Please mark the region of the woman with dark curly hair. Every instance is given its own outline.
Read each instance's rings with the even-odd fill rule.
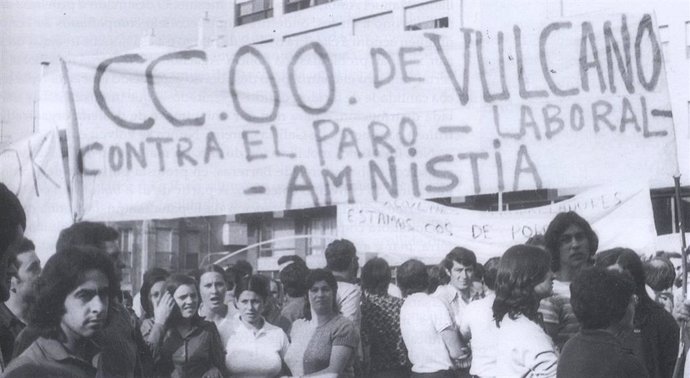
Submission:
[[[30,323],[40,330],[40,337],[29,346],[20,356],[13,360],[5,372],[4,377],[48,376],[55,377],[93,377],[99,374],[109,375],[102,370],[99,361],[100,348],[93,342],[96,333],[104,328],[108,321],[109,308],[119,291],[119,282],[116,277],[112,262],[107,255],[96,249],[71,247],[51,256],[37,282],[36,293],[36,301],[30,312]]]
[[[553,274],[550,269],[551,263],[549,254],[541,248],[524,245],[516,245],[508,249],[500,259],[496,280],[496,297],[492,307],[495,321],[498,327],[498,342],[496,350],[497,359],[496,372],[497,376],[544,377],[556,377],[558,356],[553,342],[540,325],[540,317],[538,310],[540,300],[552,294]]]
[[[305,319],[299,319],[294,322],[291,331],[291,343],[285,355],[285,361],[293,376],[329,376],[334,375],[345,378],[354,377],[354,367],[355,351],[359,341],[359,336],[355,329],[353,322],[341,315],[337,305],[336,295],[338,287],[337,281],[331,272],[324,269],[316,269],[311,271],[307,277],[307,285],[308,291],[305,312]]]
[[[145,320],[141,328],[145,341],[150,347],[154,362],[154,376],[219,378],[225,376],[224,349],[217,329],[214,323],[201,319],[198,314],[199,296],[196,280],[189,276],[182,274],[174,274],[166,280],[165,292],[154,309],[154,313],[162,314]]]
[[[152,318],[155,316],[154,310],[165,291],[165,282],[170,274],[166,269],[155,267],[144,273],[142,285],[140,289],[140,296],[142,308],[142,320]]]

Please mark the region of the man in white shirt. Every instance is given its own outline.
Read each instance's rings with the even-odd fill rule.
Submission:
[[[466,312],[462,319],[460,326],[460,330],[463,341],[471,343],[472,357],[472,362],[470,370],[470,374],[481,378],[486,377],[496,377],[496,358],[495,347],[497,343],[497,327],[493,317],[493,312],[492,307],[495,297],[495,282],[500,258],[495,257],[488,260],[484,265],[485,270],[484,277],[485,297],[481,299],[471,302],[466,308]]]
[[[462,247],[455,247],[449,252],[441,263],[445,272],[450,278],[448,284],[439,286],[433,294],[445,304],[452,317],[455,324],[459,325],[466,308],[471,299],[471,280],[476,262],[476,256],[473,251],[467,249]]]
[[[402,337],[408,350],[408,356],[412,366],[411,378],[423,377],[428,378],[454,378],[453,369],[457,361],[466,357],[467,352],[462,346],[457,332],[446,308],[441,301],[425,292],[428,282],[428,275],[425,266],[420,261],[412,259],[405,262],[398,268],[397,273],[398,282],[405,299],[400,312],[400,325]]]
[[[342,315],[351,320],[359,330],[361,322],[361,288],[356,282],[359,266],[355,246],[348,240],[344,239],[340,239],[332,242],[328,245],[325,252],[326,262],[326,268],[332,272],[338,283],[338,288],[336,296]]]

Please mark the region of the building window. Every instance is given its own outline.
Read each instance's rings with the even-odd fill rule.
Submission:
[[[404,20],[405,30],[409,31],[429,29],[449,28],[449,17],[451,6],[451,2],[456,0],[432,0],[405,7],[404,12]]]
[[[236,0],[235,7],[235,26],[239,26],[245,24],[273,17],[273,0]]]
[[[264,219],[261,223],[259,230],[259,239],[261,242],[266,241],[272,241],[259,246],[259,257],[273,257],[282,254],[295,254],[295,224],[294,219],[288,218],[281,218],[275,219]]]
[[[134,244],[134,230],[131,228],[119,228],[120,237],[119,244],[120,244],[121,258],[127,267],[123,270],[122,285],[124,286],[132,284],[132,267],[136,266],[133,260]]]
[[[184,258],[181,260],[183,264],[180,270],[189,271],[198,269],[200,250],[201,252],[201,233],[196,230],[187,230],[184,234],[184,250],[182,251],[184,254]]]
[[[156,228],[156,242],[155,265],[156,267],[160,267],[172,271],[177,271],[175,256],[173,252],[173,230],[169,228]]]
[[[289,13],[306,9],[311,7],[328,3],[335,1],[336,0],[284,0],[284,12]]]
[[[430,29],[448,28],[449,22],[447,17],[444,17],[436,19],[418,23],[411,25],[407,25],[405,28],[406,31],[412,31]]]
[[[308,239],[307,240],[307,246],[306,255],[322,255],[325,251],[327,245],[332,241],[336,239],[337,233],[337,220],[335,216],[329,216],[325,217],[315,217],[308,220],[306,227],[305,234],[313,237]]]
[[[651,191],[654,218],[657,234],[661,235],[680,232],[680,224],[676,207],[675,196],[675,192],[673,188],[667,189],[655,189]],[[690,189],[684,186],[681,190],[681,202],[685,232],[690,231]]]

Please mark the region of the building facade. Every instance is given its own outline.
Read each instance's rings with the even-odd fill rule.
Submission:
[[[463,28],[480,28],[487,23],[552,19],[594,12],[620,12],[621,1],[535,0],[529,2],[502,0],[483,1],[477,0],[378,0],[232,0],[231,15],[210,15],[203,22],[218,19],[215,38],[199,38],[200,47],[207,48],[208,40],[216,40],[215,47],[222,48],[227,45],[270,44],[315,36],[324,37],[360,36],[367,34],[405,31],[410,32],[440,28],[459,30]],[[294,254],[303,256],[311,267],[324,266],[323,250],[337,235],[336,207],[331,206],[311,209],[166,220],[153,220],[113,223],[121,232],[121,245],[131,269],[125,278],[126,288],[138,290],[143,272],[150,267],[157,266],[176,271],[190,272],[205,263],[220,261],[224,266],[239,258],[248,259],[258,271],[275,273],[279,256]],[[681,163],[688,163],[690,93],[690,11],[686,8],[675,12],[671,7],[654,7],[657,2],[631,1],[625,3],[625,12],[656,12],[672,98],[674,120],[686,134],[676,136],[680,140],[679,157]],[[512,210],[545,205],[572,197],[577,192],[552,189],[461,197],[432,199],[445,205],[478,210]],[[674,196],[673,183],[670,177],[668,188],[654,189],[651,194],[658,235],[679,232],[680,222]],[[683,188],[681,204],[686,225],[690,224],[690,188]],[[235,251],[244,251],[229,258]]]

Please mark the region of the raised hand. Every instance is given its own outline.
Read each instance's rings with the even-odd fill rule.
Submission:
[[[176,305],[174,300],[171,294],[166,291],[162,296],[154,308],[154,322],[163,325],[165,325]]]

